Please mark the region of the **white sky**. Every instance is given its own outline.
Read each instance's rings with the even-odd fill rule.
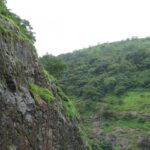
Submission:
[[[125,39],[129,37],[135,36],[142,37],[150,36],[150,0],[7,0],[7,5],[14,13],[18,14],[21,18],[29,20],[34,29],[36,33],[36,37],[37,41],[35,44],[39,55],[43,55],[47,52],[56,55],[63,53],[69,52],[74,50],[86,47],[90,45],[95,45],[98,43],[108,42],[120,40]]]

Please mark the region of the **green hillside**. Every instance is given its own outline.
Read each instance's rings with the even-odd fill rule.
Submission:
[[[92,150],[102,150],[100,149],[109,150],[113,149],[115,150],[130,149],[135,150],[142,149],[146,150],[150,148],[149,142],[150,138],[150,38],[143,39],[130,39],[118,42],[102,44],[59,56],[66,64],[67,68],[60,81],[62,88],[68,96],[74,97],[76,105],[81,116],[81,123],[82,129],[87,133],[87,139],[92,146]]]

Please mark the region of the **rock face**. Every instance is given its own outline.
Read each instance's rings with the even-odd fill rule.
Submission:
[[[55,87],[44,75],[42,68],[38,63],[37,56],[33,46],[29,41],[24,39],[20,34],[17,28],[6,19],[0,17],[0,150],[82,150],[86,149],[82,140],[79,133],[79,129],[77,128],[76,123],[67,117],[66,112],[63,107],[61,107],[62,100],[60,96],[59,96]],[[33,94],[29,89],[29,83],[33,83],[42,87],[45,87],[51,91],[54,96],[55,100],[48,104],[43,100],[41,98],[39,103],[37,103]],[[6,27],[4,31],[2,27]]]

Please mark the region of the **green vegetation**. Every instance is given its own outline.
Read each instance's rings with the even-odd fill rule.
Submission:
[[[11,36],[16,36],[15,40],[16,39],[20,39],[27,40],[32,44],[35,42],[35,38],[34,34],[32,30],[33,29],[28,21],[26,20],[21,19],[20,17],[13,13],[8,9],[7,8],[5,4],[7,2],[4,0],[0,0],[0,33],[3,34],[7,35],[9,36],[8,40]],[[13,28],[9,26],[12,25],[13,25]],[[13,31],[13,35],[12,33]],[[8,22],[5,22],[6,21]]]
[[[64,70],[65,70],[66,66],[61,60],[52,55],[47,54],[43,56],[44,57],[39,58],[41,64],[44,66],[45,70],[47,70],[47,72],[57,78],[60,77]]]
[[[49,90],[46,88],[44,88],[34,84],[30,84],[29,87],[30,91],[37,96],[39,96],[44,100],[47,102],[49,102],[55,99],[54,98],[54,97],[50,90]]]
[[[64,103],[64,106],[67,111],[67,114],[70,119],[74,120],[80,117],[79,116],[79,115],[76,108],[75,109],[75,104],[74,106],[73,101],[69,100],[69,101]]]
[[[91,99],[95,101],[99,101],[103,97],[110,93],[117,95],[121,95],[127,91],[131,89],[140,88],[144,88],[149,89],[150,87],[150,46],[150,38],[144,39],[135,39],[118,42],[112,43],[108,43],[85,49],[78,51],[73,52],[75,53],[58,56],[67,64],[67,69],[62,79],[61,80],[62,86],[65,91],[68,95],[74,95],[78,97],[82,97],[82,99]]]
[[[136,129],[141,129],[146,132],[150,129],[150,124],[148,120],[147,121],[143,115],[143,114],[148,113],[150,113],[149,104],[150,106],[150,93],[147,91],[142,92],[140,91],[130,91],[132,92],[128,92],[124,95],[120,97],[114,96],[108,96],[105,98],[106,100],[104,113],[103,113],[105,121],[105,125],[103,127],[103,131],[105,132],[109,132],[113,131],[116,127],[120,127],[123,129],[131,129],[129,128]]]
[[[75,119],[79,118],[79,115],[77,110],[75,106],[73,98],[69,98],[68,95],[67,97],[60,87],[56,86],[57,92],[59,96],[63,101],[63,104],[62,104],[65,109],[66,109],[67,113],[67,115],[71,120],[75,120]]]
[[[111,102],[109,103],[114,103],[116,104],[112,106],[113,109],[117,111],[119,110],[120,111],[135,111],[139,113],[150,113],[150,92],[148,91],[132,91],[127,93],[123,96],[118,98],[119,97],[112,96],[114,97],[106,97],[108,103]]]
[[[48,71],[44,69],[43,71],[46,78],[50,81],[56,81],[55,77],[48,73]]]
[[[75,107],[74,100],[71,100],[74,98],[69,98],[62,90],[59,86],[56,86],[58,84],[56,78],[55,78],[60,76],[60,74],[63,70],[65,66],[65,65],[61,63],[63,62],[59,62],[59,59],[58,59],[53,56],[49,55],[46,55],[41,58],[40,59],[41,63],[45,66],[45,65],[47,66],[48,64],[48,67],[44,67],[46,68],[43,71],[46,78],[50,81],[56,83],[55,87],[57,91],[58,96],[63,100],[62,104],[65,109],[66,109],[67,115],[69,119],[74,120],[80,117],[79,116],[79,115],[76,108]],[[54,74],[52,75],[49,73],[50,71]],[[49,71],[49,72],[46,69],[47,69],[50,68]],[[53,58],[53,60],[50,59]],[[52,76],[54,75],[56,76],[54,77],[54,76]],[[58,68],[56,67],[59,66]]]
[[[5,14],[3,15],[7,14],[8,10],[7,12],[7,8],[5,4],[6,4],[6,1],[4,0],[0,0],[0,14]]]
[[[112,131],[115,130],[116,127],[119,127],[123,129],[131,129],[129,128],[136,129],[144,129],[142,130],[146,129],[144,130],[149,130],[150,126],[149,122],[140,122],[132,120],[124,120],[118,119],[120,120],[109,121],[106,123],[104,129],[103,127],[103,132],[107,133]]]
[[[87,140],[90,144],[93,150],[118,150],[124,147],[135,150],[140,149],[137,143],[139,138],[150,136],[150,123],[148,117],[150,114],[150,48],[150,38],[140,39],[135,38],[123,41],[99,45],[59,56],[59,58],[66,63],[67,67],[63,75],[60,79],[60,84],[64,92],[71,97],[76,97],[74,102],[81,116],[81,126]],[[128,139],[129,145],[121,145]],[[114,137],[114,141],[108,139]]]
[[[69,100],[68,96],[66,96],[66,95],[62,90],[61,88],[57,86],[56,88],[59,96],[60,96],[62,100],[68,102]]]

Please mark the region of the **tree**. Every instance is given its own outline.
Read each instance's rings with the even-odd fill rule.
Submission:
[[[40,61],[43,66],[49,73],[50,74],[57,78],[59,78],[63,72],[65,70],[66,66],[61,60],[52,55],[48,54],[44,55],[44,56],[40,58]]]

